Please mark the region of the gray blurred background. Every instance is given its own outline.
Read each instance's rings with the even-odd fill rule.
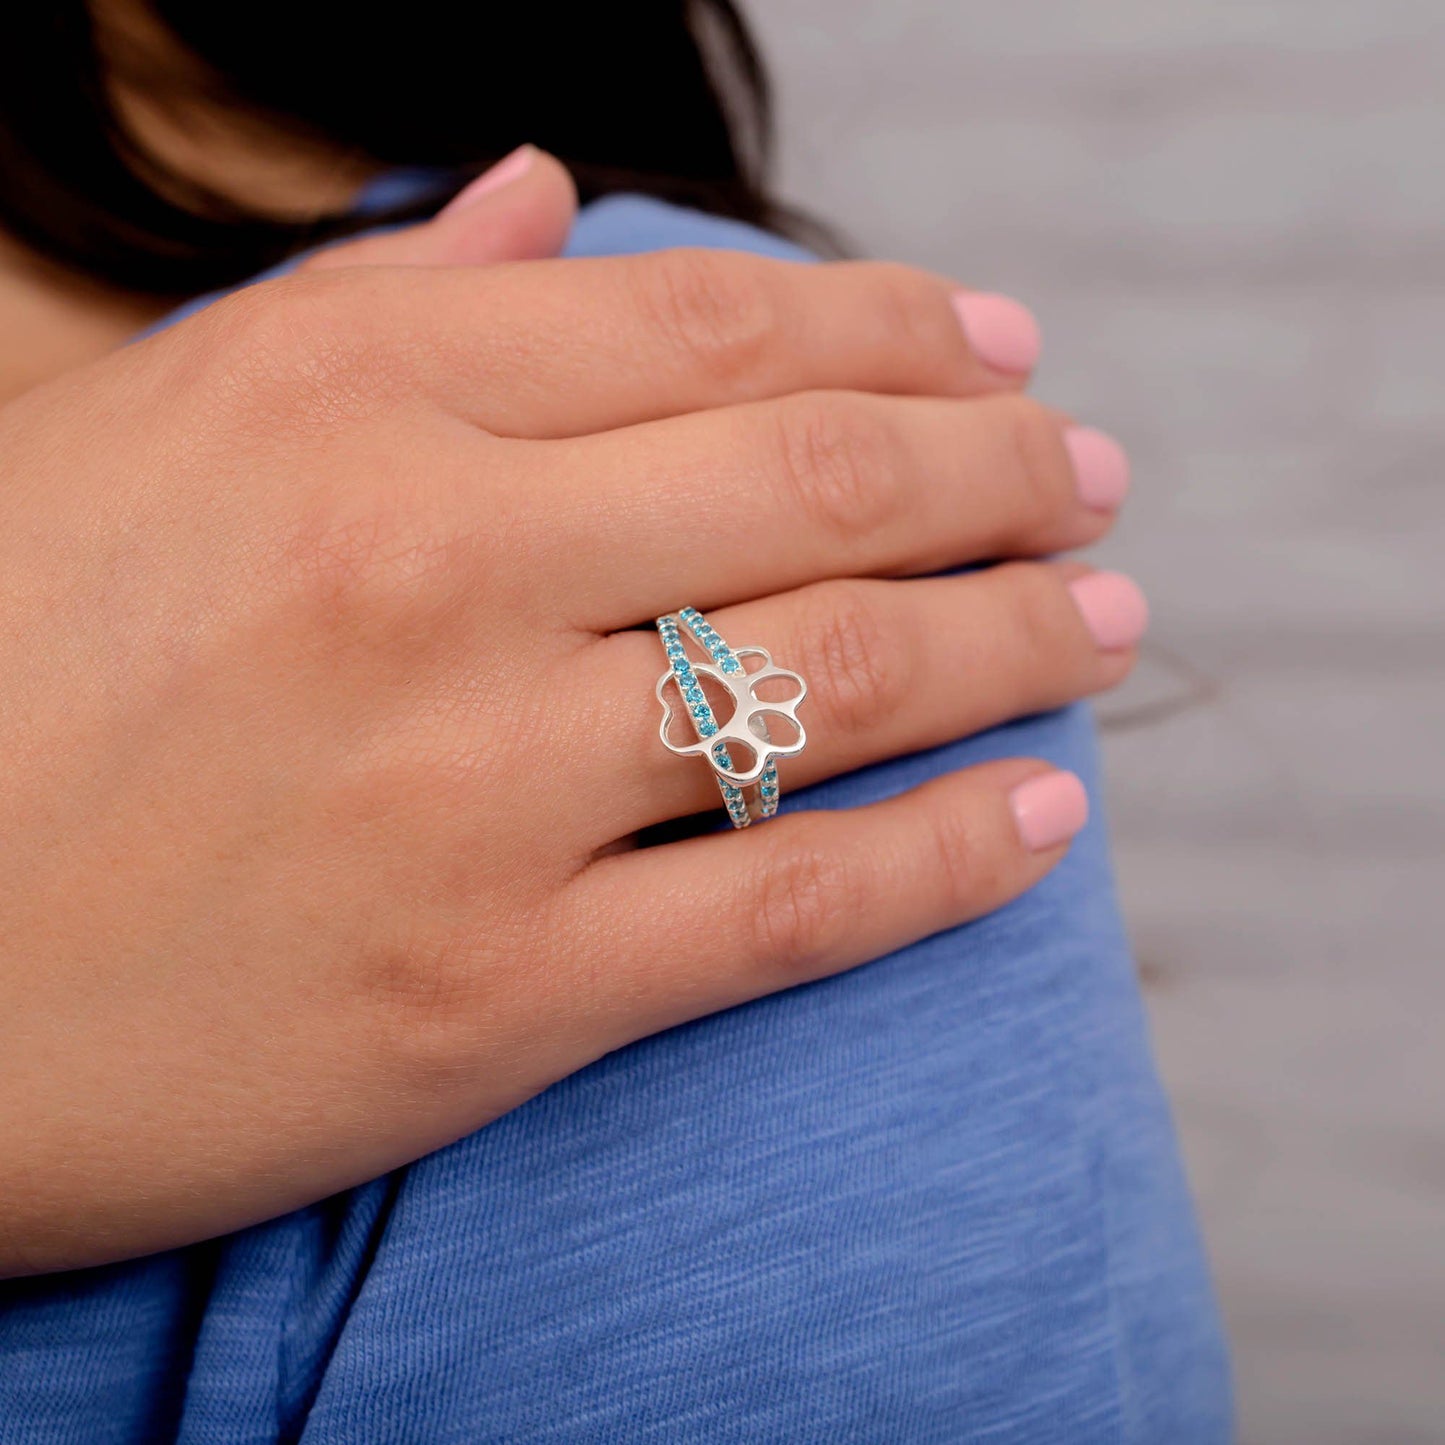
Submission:
[[[843,225],[865,251],[913,260],[1027,300],[1045,325],[1040,394],[1124,438],[1135,461],[1135,496],[1102,559],[1134,572],[1152,596],[1158,652],[1103,713],[1122,894],[1235,1348],[1245,1445],[1398,1445],[1445,1441],[1445,491],[1440,433],[1445,305],[1445,9],[1438,0],[1040,0],[755,0],[749,5],[779,79],[783,193]]]

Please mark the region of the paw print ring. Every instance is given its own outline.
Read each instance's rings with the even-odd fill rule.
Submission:
[[[664,712],[659,734],[665,747],[680,757],[702,757],[714,772],[730,821],[738,829],[776,814],[779,801],[777,759],[801,753],[807,736],[795,713],[808,691],[801,675],[774,665],[767,650],[755,647],[731,648],[695,608],[685,607],[657,619],[656,624],[668,661],[668,669],[659,679],[655,691]],[[679,742],[674,737],[679,712],[689,718],[691,741]],[[687,651],[684,633],[708,654],[708,661],[694,661]]]

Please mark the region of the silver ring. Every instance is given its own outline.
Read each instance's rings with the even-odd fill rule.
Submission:
[[[703,758],[713,770],[730,820],[737,829],[775,815],[780,800],[776,759],[800,754],[806,744],[806,734],[795,713],[808,689],[800,674],[775,666],[767,650],[755,647],[731,648],[695,608],[685,607],[657,619],[656,626],[668,659],[668,668],[657,681],[656,694],[664,712],[659,734],[664,745],[677,756]],[[675,691],[697,740],[679,745],[669,736],[676,713],[670,693]],[[758,698],[757,684],[783,678],[797,685],[796,695],[784,701]],[[704,688],[704,680],[712,682],[733,704],[732,714],[721,724]],[[797,734],[790,743],[775,743],[769,728],[769,717],[785,720]],[[708,654],[708,661],[694,661],[687,652],[684,631]],[[750,766],[740,766],[734,754],[744,751],[754,759]],[[762,665],[749,669],[744,661],[760,657]]]

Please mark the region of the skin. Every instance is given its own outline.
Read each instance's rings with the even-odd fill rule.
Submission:
[[[1010,807],[1014,789],[1049,766],[1023,759],[977,767],[868,809],[786,816],[751,831],[636,848],[638,830],[719,805],[707,769],[666,755],[657,740],[656,635],[630,630],[689,600],[737,644],[760,642],[809,679],[809,751],[783,766],[790,787],[1114,686],[1134,657],[1097,648],[1066,585],[1087,568],[1032,559],[1097,540],[1113,521],[1078,499],[1059,418],[971,355],[942,279],[890,264],[799,265],[691,251],[594,261],[536,261],[561,243],[573,202],[562,169],[542,156],[511,187],[458,203],[428,227],[327,252],[298,276],[252,288],[157,337],[28,386],[0,411],[0,577],[6,579],[0,705],[0,915],[7,921],[0,965],[0,1271],[15,1274],[85,1266],[179,1245],[270,1217],[382,1173],[475,1129],[608,1051],[682,1021],[848,967],[1002,905],[1055,866],[1065,847],[1028,848]],[[737,921],[675,948],[681,914]],[[999,556],[1020,559],[964,578],[920,575]]]

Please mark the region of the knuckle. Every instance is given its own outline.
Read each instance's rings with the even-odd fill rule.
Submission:
[[[437,1092],[465,1083],[481,1047],[501,1040],[511,993],[499,984],[498,962],[529,959],[549,927],[548,891],[528,884],[499,887],[503,850],[480,834],[473,816],[479,801],[497,790],[453,729],[444,726],[436,738],[402,739],[387,734],[360,748],[343,775],[330,779],[326,805],[332,833],[371,870],[349,921],[349,946],[337,977],[341,1008],[388,1078],[411,1090]],[[540,991],[524,985],[522,968],[507,975],[532,1000]]]
[[[962,340],[958,320],[944,288],[933,278],[914,268],[898,262],[872,261],[857,263],[871,275],[888,330],[907,354],[923,358],[942,356],[952,359],[962,352]]]
[[[841,949],[861,878],[846,856],[813,843],[782,853],[771,851],[760,879],[758,905],[752,912],[755,957],[766,969],[784,971],[788,976],[809,977],[825,970]]]
[[[246,289],[208,309],[201,318],[199,371],[208,387],[221,392],[242,415],[269,428],[308,430],[373,414],[386,373],[375,331],[364,324],[365,311],[354,275],[323,271],[285,278]]]
[[[877,408],[864,397],[843,393],[801,393],[781,408],[780,466],[783,482],[791,490],[803,519],[829,537],[847,544],[889,524],[898,506],[900,494],[894,444]]]
[[[927,837],[930,844],[928,855],[937,871],[943,911],[951,917],[960,917],[970,912],[979,900],[1000,896],[1007,870],[1007,860],[1002,847],[989,847],[972,817],[964,810],[956,808],[935,808],[930,811]]]
[[[353,993],[371,1021],[371,1034],[387,1075],[411,1092],[429,1095],[444,1094],[462,1086],[474,1059],[475,1045],[470,1024],[478,1004],[475,971],[463,950],[447,940],[415,940],[373,950],[359,962]]]
[[[233,362],[253,359],[271,365],[292,368],[306,362],[321,330],[336,319],[336,289],[330,278],[292,276],[242,289],[203,313],[219,358]]]
[[[459,850],[447,846],[455,839],[456,797],[471,787],[460,766],[444,749],[398,745],[398,738],[380,733],[357,745],[344,761],[317,780],[325,803],[326,843],[321,853],[343,847],[358,887],[346,920],[346,947],[327,979],[338,1019],[347,1023],[346,1033],[389,1081],[430,1091],[442,1087],[465,1062],[468,1020],[475,1017],[482,972],[474,943],[454,924],[473,902]],[[501,909],[497,927],[505,932],[510,914]]]
[[[1009,563],[997,568],[998,580],[1006,587],[1007,605],[1015,636],[1014,657],[1038,660],[1058,656],[1064,616],[1060,581],[1047,566],[1024,563]]]
[[[757,369],[766,358],[777,322],[770,291],[752,259],[698,249],[681,248],[657,253],[636,261],[637,286],[643,315],[684,358],[687,363],[715,381],[732,386]]]
[[[803,675],[820,680],[810,695],[822,716],[822,726],[830,734],[868,736],[896,714],[909,693],[912,669],[910,651],[882,616],[883,590],[888,583],[855,580],[819,586],[810,601],[799,633]]]
[[[1017,491],[1017,519],[1024,529],[1048,528],[1073,500],[1065,473],[1058,423],[1039,402],[1023,395],[993,398],[989,404],[995,413],[1007,459],[1007,473],[1014,477]]]
[[[379,644],[392,638],[419,654],[423,647],[443,645],[455,632],[455,604],[472,564],[474,540],[453,513],[433,499],[419,495],[420,485],[385,484],[313,497],[289,526],[279,553],[283,593],[328,642]]]

